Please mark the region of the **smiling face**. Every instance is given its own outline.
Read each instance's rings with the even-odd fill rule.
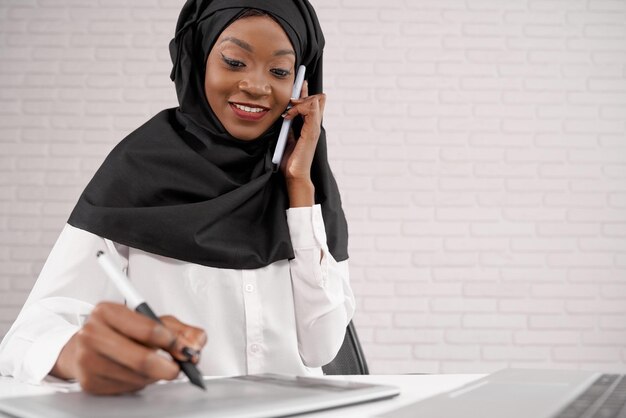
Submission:
[[[294,81],[295,53],[288,37],[278,23],[268,16],[251,16],[236,20],[223,31],[208,55],[204,88],[209,105],[227,131],[236,138],[243,140],[254,140],[264,133],[280,116],[285,110],[290,100]]]

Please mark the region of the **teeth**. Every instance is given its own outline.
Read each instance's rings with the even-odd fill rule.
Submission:
[[[234,103],[234,106],[244,111],[252,113],[259,113],[265,110],[266,109],[260,108],[252,108],[250,107],[237,104]]]

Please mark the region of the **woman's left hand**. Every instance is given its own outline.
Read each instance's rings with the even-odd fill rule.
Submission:
[[[291,207],[302,206],[312,206],[314,202],[313,194],[314,190],[310,175],[313,158],[321,130],[321,123],[326,99],[326,95],[322,93],[310,96],[308,94],[308,85],[306,80],[302,88],[301,99],[291,99],[292,107],[286,112],[285,119],[292,119],[300,115],[304,121],[299,138],[296,140],[291,129],[281,164],[281,169],[285,177],[291,204]]]

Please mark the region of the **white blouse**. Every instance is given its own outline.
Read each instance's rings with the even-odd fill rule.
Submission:
[[[280,260],[260,269],[246,270],[220,269],[184,262],[115,243],[70,225],[65,226],[20,314],[0,345],[0,374],[35,383],[41,382],[47,376],[66,342],[84,323],[93,307],[100,301],[124,302],[123,298],[101,269],[95,255],[98,250],[109,251],[126,271],[133,284],[158,315],[169,314],[188,324],[204,329],[209,339],[201,354],[199,369],[206,375],[238,375],[268,372],[303,375],[322,375],[321,367],[332,360],[342,344],[346,327],[353,315],[356,303],[350,286],[347,261],[336,262],[328,250],[321,208],[316,205],[312,207],[287,209],[287,217],[295,258],[291,260]]]

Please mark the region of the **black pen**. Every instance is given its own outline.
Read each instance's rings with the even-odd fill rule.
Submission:
[[[100,265],[124,297],[128,306],[135,309],[139,313],[144,315],[152,319],[157,322],[162,324],[161,320],[155,314],[144,300],[139,294],[125,275],[113,262],[109,256],[102,251],[98,251],[96,256]],[[183,372],[189,379],[191,383],[206,391],[202,375],[196,366],[190,361],[183,361],[173,358],[180,367]]]

